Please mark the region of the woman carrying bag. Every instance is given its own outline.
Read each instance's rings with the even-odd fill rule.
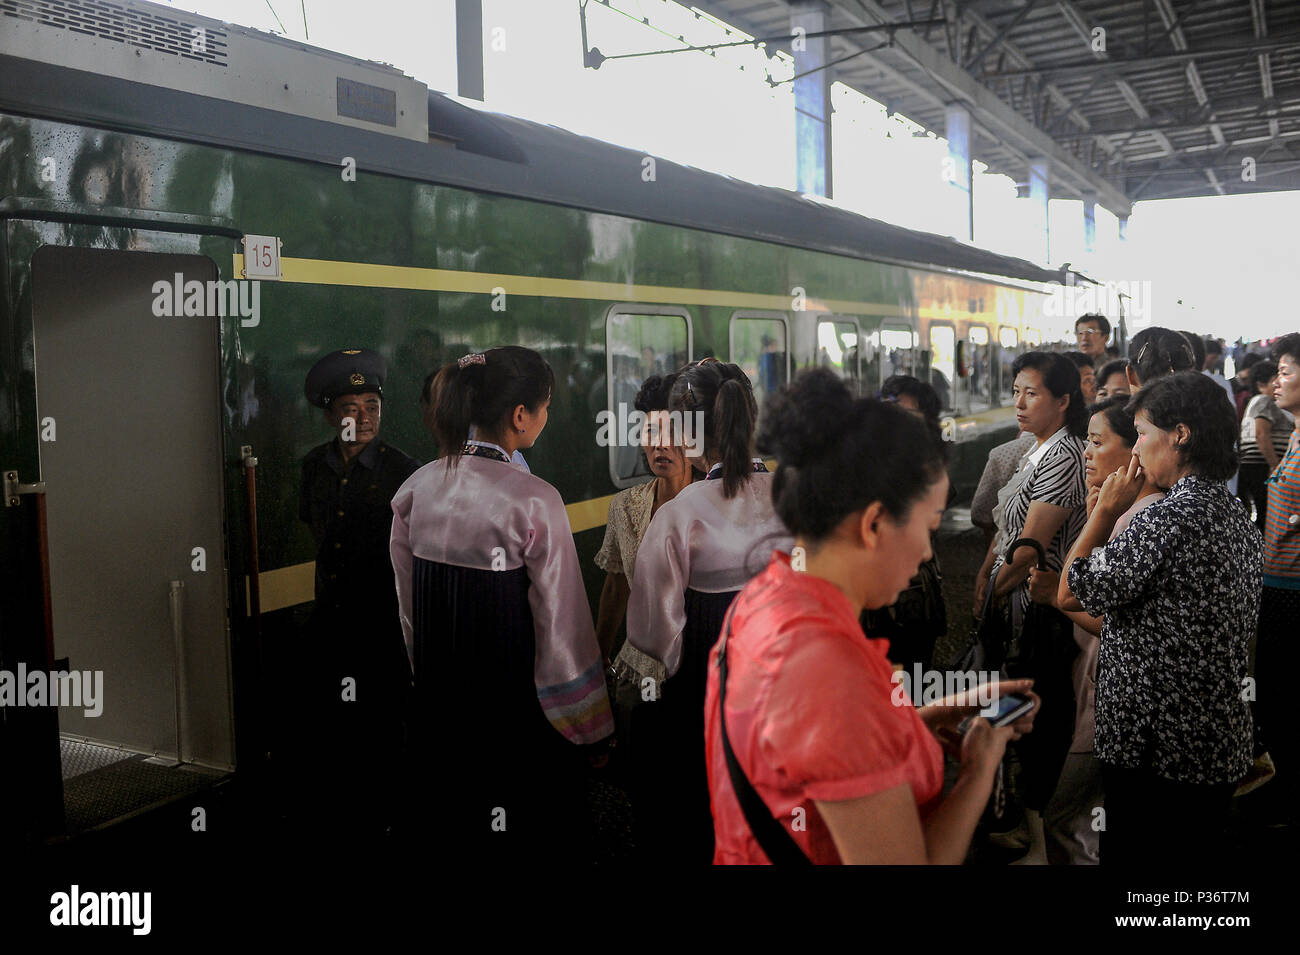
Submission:
[[[1084,443],[1088,420],[1076,366],[1062,354],[1029,351],[1013,363],[1015,409],[1021,430],[1034,434],[1037,443],[1001,496],[1003,524],[988,553],[976,585],[976,607],[990,602],[983,627],[1006,632],[1005,669],[1010,676],[1032,678],[1044,702],[1033,736],[1017,747],[1022,767],[1020,786],[1025,804],[1029,854],[1024,861],[1046,861],[1041,816],[1055,788],[1071,740],[1075,711],[1071,668],[1078,649],[1073,639],[1071,621],[1057,610],[1035,606],[1029,595],[1029,575],[1039,562],[1037,547],[1020,545],[1008,558],[1008,544],[1023,540],[1036,542],[1043,555],[1040,568],[1060,572],[1069,549],[1085,524]]]
[[[718,864],[802,863],[960,864],[987,801],[1007,742],[1032,728],[1033,712],[996,730],[971,706],[937,705],[916,709],[893,680],[885,641],[866,638],[857,622],[861,610],[891,605],[930,553],[930,535],[944,511],[948,484],[942,448],[918,419],[875,399],[854,399],[833,372],[813,369],[768,404],[759,446],[779,458],[772,488],[774,509],[796,540],[791,553],[777,552],[734,601],[709,661],[705,717],[705,743]],[[941,738],[961,757],[961,770],[952,791],[944,798]],[[1013,681],[1000,689],[1028,694],[1028,681]]]

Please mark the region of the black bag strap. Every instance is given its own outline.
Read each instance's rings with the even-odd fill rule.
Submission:
[[[728,610],[719,649],[718,666],[720,671],[719,692],[719,719],[723,749],[732,786],[748,825],[772,865],[811,865],[811,861],[781,823],[777,820],[744,774],[730,743],[725,720],[725,691],[727,676],[727,642],[730,635],[732,615],[739,600],[739,595]]]

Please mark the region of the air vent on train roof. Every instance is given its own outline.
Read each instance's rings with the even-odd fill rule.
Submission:
[[[193,27],[173,15],[106,0],[0,0],[1,15],[52,27],[223,66],[227,63],[225,31],[210,31],[203,44],[194,44]]]
[[[347,56],[274,35],[140,0],[0,0],[0,54],[46,63],[384,133],[424,143],[428,141],[427,86],[389,66]]]

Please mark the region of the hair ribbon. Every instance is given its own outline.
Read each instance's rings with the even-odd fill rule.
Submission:
[[[481,353],[471,353],[460,358],[457,363],[459,368],[464,368],[470,365],[485,365],[486,361],[485,354]]]

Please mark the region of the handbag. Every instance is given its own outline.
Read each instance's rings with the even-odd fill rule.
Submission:
[[[731,630],[731,622],[737,599],[729,609],[719,647],[718,665],[720,673],[719,688],[719,719],[722,743],[730,780],[746,822],[772,865],[811,865],[811,861],[781,823],[777,820],[747,778],[736,757],[730,743],[725,720],[725,700],[727,673],[727,644]]]
[[[980,616],[973,619],[967,646],[954,665],[955,670],[965,672],[1001,672],[1005,677],[1009,656],[1014,657],[1022,622],[1014,619],[1014,611],[1010,617],[994,604],[996,573],[990,578]],[[1046,569],[1046,557],[1044,548],[1038,541],[1031,538],[1019,538],[1011,543],[1005,555],[1005,564],[1011,562],[1016,551],[1023,546],[1033,546],[1037,556],[1037,569]]]

